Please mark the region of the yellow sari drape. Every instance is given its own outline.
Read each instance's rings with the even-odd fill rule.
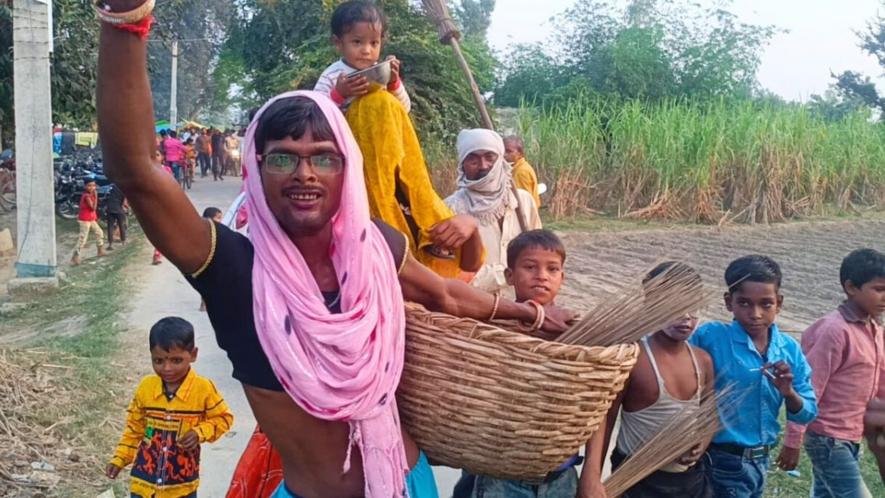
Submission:
[[[388,91],[378,90],[356,99],[345,115],[364,158],[364,172],[370,207],[372,216],[380,219],[405,234],[409,239],[412,255],[420,262],[445,278],[455,278],[459,274],[460,250],[454,259],[445,259],[432,256],[426,249],[432,245],[428,231],[436,224],[455,215],[434,190],[415,130],[409,117],[402,105]],[[415,226],[410,226],[397,198],[398,189],[401,199],[407,204]]]
[[[529,192],[532,196],[535,202],[537,210],[541,208],[541,202],[538,187],[538,180],[535,172],[533,168],[524,157],[514,163],[513,168],[513,179],[517,188]]]

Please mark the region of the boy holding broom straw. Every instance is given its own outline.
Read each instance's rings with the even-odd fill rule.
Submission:
[[[612,459],[613,470],[618,467],[664,428],[673,417],[686,410],[696,411],[700,409],[703,394],[712,392],[714,376],[712,358],[704,350],[688,345],[687,341],[698,325],[698,318],[694,313],[641,340],[640,354],[623,391],[618,395],[609,411],[605,426],[596,431],[586,449],[587,462],[582,471],[578,497],[603,498],[607,496],[600,479],[603,462],[616,419],[621,411],[621,425]],[[653,473],[629,489],[623,496],[627,498],[652,498],[664,496],[677,496],[691,498],[712,498],[712,489],[703,464],[698,461],[709,443],[708,439],[700,442],[678,460]],[[664,273],[689,276],[695,285],[701,285],[701,279],[694,269],[682,263],[669,261],[660,264],[648,273],[642,284],[647,295],[654,292],[654,287],[667,284],[656,279]]]
[[[782,274],[779,265],[769,257],[751,255],[734,260],[726,269],[725,278],[728,289],[724,296],[726,307],[735,316],[732,323],[711,322],[702,326],[690,340],[691,344],[706,350],[712,358],[716,377],[716,390],[721,391],[732,384],[735,389],[719,401],[720,410],[726,406],[738,413],[739,417],[719,417],[723,428],[714,438],[708,452],[710,459],[710,473],[715,497],[757,498],[763,495],[769,463],[769,452],[776,442],[781,429],[778,417],[782,405],[786,405],[788,421],[806,425],[817,417],[817,403],[810,380],[811,370],[796,340],[781,332],[775,322],[783,303],[783,297],[780,293]]]

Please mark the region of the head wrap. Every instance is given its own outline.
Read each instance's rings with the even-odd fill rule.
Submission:
[[[264,105],[248,128],[245,149],[247,205],[250,217],[250,238],[254,247],[253,284],[253,306],[258,337],[276,376],[290,397],[309,414],[319,419],[348,422],[350,429],[349,443],[343,473],[349,470],[351,448],[356,443],[362,455],[365,481],[365,496],[372,498],[402,497],[408,470],[395,397],[403,365],[405,321],[402,294],[391,252],[380,231],[370,220],[361,153],[343,116],[331,99],[316,92],[299,91],[279,95]],[[332,245],[328,248],[339,282],[342,313],[334,314],[327,309],[322,293],[304,259],[269,209],[258,169],[255,146],[255,133],[262,114],[274,101],[297,96],[309,98],[319,106],[329,123],[339,150],[345,158],[340,208],[332,219]]]
[[[457,149],[459,158],[457,184],[459,189],[445,201],[458,214],[468,214],[485,224],[495,222],[505,214],[507,207],[512,203],[510,188],[513,168],[504,160],[504,145],[501,136],[493,130],[483,129],[467,129],[460,132],[457,138]],[[472,152],[491,151],[498,155],[497,160],[486,176],[477,180],[470,180],[466,177],[463,166],[464,161]]]

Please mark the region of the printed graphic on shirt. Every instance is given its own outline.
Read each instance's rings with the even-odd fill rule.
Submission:
[[[193,451],[182,450],[177,443],[181,431],[182,423],[181,419],[175,420],[167,420],[160,418],[148,417],[146,427],[145,436],[140,445],[132,469],[132,477],[161,486],[169,486],[183,484],[195,481],[199,478],[199,461],[200,451],[199,447]]]

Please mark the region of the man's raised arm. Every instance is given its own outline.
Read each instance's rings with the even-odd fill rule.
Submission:
[[[174,264],[185,272],[195,271],[203,264],[208,256],[211,244],[209,226],[200,217],[173,177],[152,163],[155,150],[152,98],[147,71],[147,42],[136,35],[103,23],[101,27],[97,100],[99,127],[106,175],[123,191],[151,242]],[[145,0],[106,0],[112,13],[128,12],[141,6]]]

